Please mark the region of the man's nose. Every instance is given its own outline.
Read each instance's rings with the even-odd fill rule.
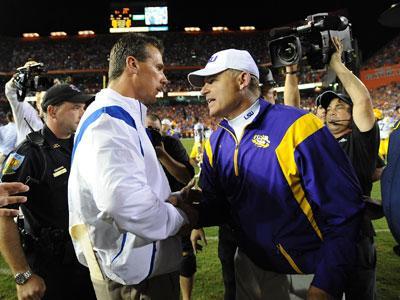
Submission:
[[[206,82],[201,89],[200,92],[202,96],[203,94],[203,96],[209,92],[209,90]]]

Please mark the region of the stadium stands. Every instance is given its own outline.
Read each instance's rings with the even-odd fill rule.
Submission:
[[[42,38],[28,40],[11,38],[0,38],[0,53],[2,58],[0,62],[0,110],[4,110],[6,106],[4,95],[4,84],[14,72],[15,68],[22,65],[31,58],[44,63],[49,71],[51,77],[73,83],[86,92],[95,93],[103,87],[107,73],[108,59],[108,52],[119,35],[97,35],[92,37]],[[166,49],[164,60],[166,67],[166,73],[170,83],[166,92],[181,92],[194,90],[185,79],[188,72],[205,64],[210,54],[222,49],[231,48],[248,49],[258,64],[269,64],[270,59],[267,49],[268,32],[262,31],[253,32],[199,33],[167,32],[154,34],[163,40]],[[162,109],[159,105],[150,109],[162,118],[167,117],[175,120],[176,126],[180,128],[183,136],[190,136],[193,116],[198,116],[204,120],[210,128],[215,127],[217,120],[208,118],[207,106],[203,103],[199,104],[187,103],[195,98],[178,98],[161,102],[172,107],[168,110]],[[381,109],[385,115],[392,115],[395,106],[400,105],[400,82],[394,82],[387,86],[371,90],[375,106]],[[400,34],[367,61],[363,66],[363,70],[400,63]],[[303,64],[299,78],[300,83],[309,83],[322,81],[326,70],[312,70]],[[302,108],[309,110],[314,110],[314,101],[317,91],[308,91],[302,95]],[[279,70],[273,70],[275,79],[280,86],[284,84],[284,74]]]

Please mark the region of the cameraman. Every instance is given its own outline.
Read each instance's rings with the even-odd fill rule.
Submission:
[[[260,84],[261,96],[266,100],[272,104],[275,104],[277,100],[277,91],[275,90],[276,84],[273,77],[272,72],[268,67],[264,66],[260,66],[259,68]]]
[[[17,134],[17,141],[16,145],[20,144],[25,138],[27,134],[32,131],[30,125],[34,131],[40,130],[43,126],[43,122],[40,116],[40,102],[44,92],[36,92],[36,106],[37,110],[31,105],[25,101],[19,102],[17,94],[17,88],[15,82],[18,72],[5,84],[5,93],[6,97],[10,104],[16,126]],[[37,63],[34,61],[29,61],[23,66],[28,68]]]
[[[336,50],[332,55],[329,65],[339,78],[350,97],[330,91],[324,92],[317,98],[317,102],[326,110],[326,125],[347,155],[351,162],[360,183],[364,196],[369,197],[371,194],[373,177],[377,164],[379,141],[379,129],[375,120],[370,94],[365,86],[345,65],[342,61],[342,45],[338,38],[334,37],[332,42]],[[356,266],[356,271],[351,274],[345,293],[347,299],[376,299],[376,252],[374,244],[374,230],[368,212],[369,205],[364,213],[362,228],[359,234],[358,251]],[[285,99],[294,104],[295,98]],[[286,89],[298,88],[290,84]],[[297,74],[287,74],[287,76],[294,76]]]

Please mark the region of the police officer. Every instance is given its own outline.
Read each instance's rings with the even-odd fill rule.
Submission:
[[[0,217],[0,226],[1,252],[12,271],[15,277],[18,299],[95,299],[95,297],[88,270],[77,261],[68,231],[68,210],[67,187],[74,133],[83,114],[85,105],[93,96],[83,94],[75,86],[64,84],[54,86],[47,91],[42,102],[42,108],[45,113],[45,127],[39,131],[28,134],[26,138],[8,158],[2,173],[2,182],[19,181],[29,185],[29,190],[26,194],[30,202],[23,203],[20,207],[25,219],[17,225],[11,217]]]

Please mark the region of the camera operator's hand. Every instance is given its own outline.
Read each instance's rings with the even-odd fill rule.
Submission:
[[[155,146],[154,147],[157,157],[160,161],[167,155],[167,152],[165,151],[164,144],[162,141],[159,145]]]
[[[336,67],[343,64],[342,59],[343,48],[343,44],[342,43],[338,37],[332,37],[331,40],[334,46],[335,46],[336,52],[332,54],[330,61],[330,65],[335,71],[335,67]]]
[[[13,89],[15,89],[17,88],[16,81],[19,75],[19,72],[17,71],[18,72],[14,73],[10,81],[11,81],[10,87]],[[25,67],[23,68],[29,67],[35,64],[37,64],[37,62],[33,60],[30,60],[25,63],[23,67]],[[20,67],[17,67],[18,70]]]

